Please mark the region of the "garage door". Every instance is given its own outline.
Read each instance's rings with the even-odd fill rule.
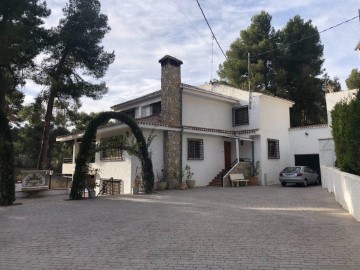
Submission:
[[[308,154],[304,155],[295,155],[295,166],[308,166],[314,170],[319,174],[320,174],[320,170],[319,155],[317,154]]]

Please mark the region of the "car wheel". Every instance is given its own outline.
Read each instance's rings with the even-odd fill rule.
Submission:
[[[303,185],[305,187],[307,187],[308,184],[307,180],[304,180]]]
[[[284,187],[286,187],[286,182],[281,182],[281,186]]]

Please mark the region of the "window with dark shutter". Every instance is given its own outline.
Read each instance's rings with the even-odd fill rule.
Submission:
[[[233,126],[246,125],[250,124],[249,123],[249,117],[248,106],[241,106],[243,107],[233,108]]]
[[[201,139],[188,139],[188,160],[203,160],[204,158],[203,140]]]
[[[268,159],[280,159],[279,144],[279,140],[271,139],[267,139],[268,147]]]
[[[135,108],[131,108],[133,109],[130,109],[122,111],[122,113],[124,113],[130,117],[134,119],[135,119]]]
[[[156,115],[161,113],[161,102],[158,102],[154,103],[150,105],[151,107],[151,115]]]

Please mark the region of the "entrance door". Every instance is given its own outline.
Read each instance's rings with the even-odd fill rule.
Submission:
[[[228,170],[231,168],[231,142],[229,142],[225,141],[224,144],[224,155],[225,165],[225,169]]]

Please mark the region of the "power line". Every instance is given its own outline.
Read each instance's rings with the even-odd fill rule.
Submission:
[[[212,35],[216,42],[222,53],[226,59],[227,60],[228,60],[226,55],[220,45],[210,25],[206,17],[198,0],[196,0],[199,7],[206,22],[212,34]]]
[[[298,43],[304,40],[312,37],[318,34],[321,34],[325,32],[335,28],[339,26],[349,22],[357,18],[359,18],[359,15],[356,16],[350,19],[344,21],[328,28],[321,31],[305,37],[290,43],[284,44],[277,48],[271,49],[262,53],[259,54],[251,58],[255,58],[257,57],[268,53],[277,50],[281,48],[279,47],[283,47],[297,43]]]

